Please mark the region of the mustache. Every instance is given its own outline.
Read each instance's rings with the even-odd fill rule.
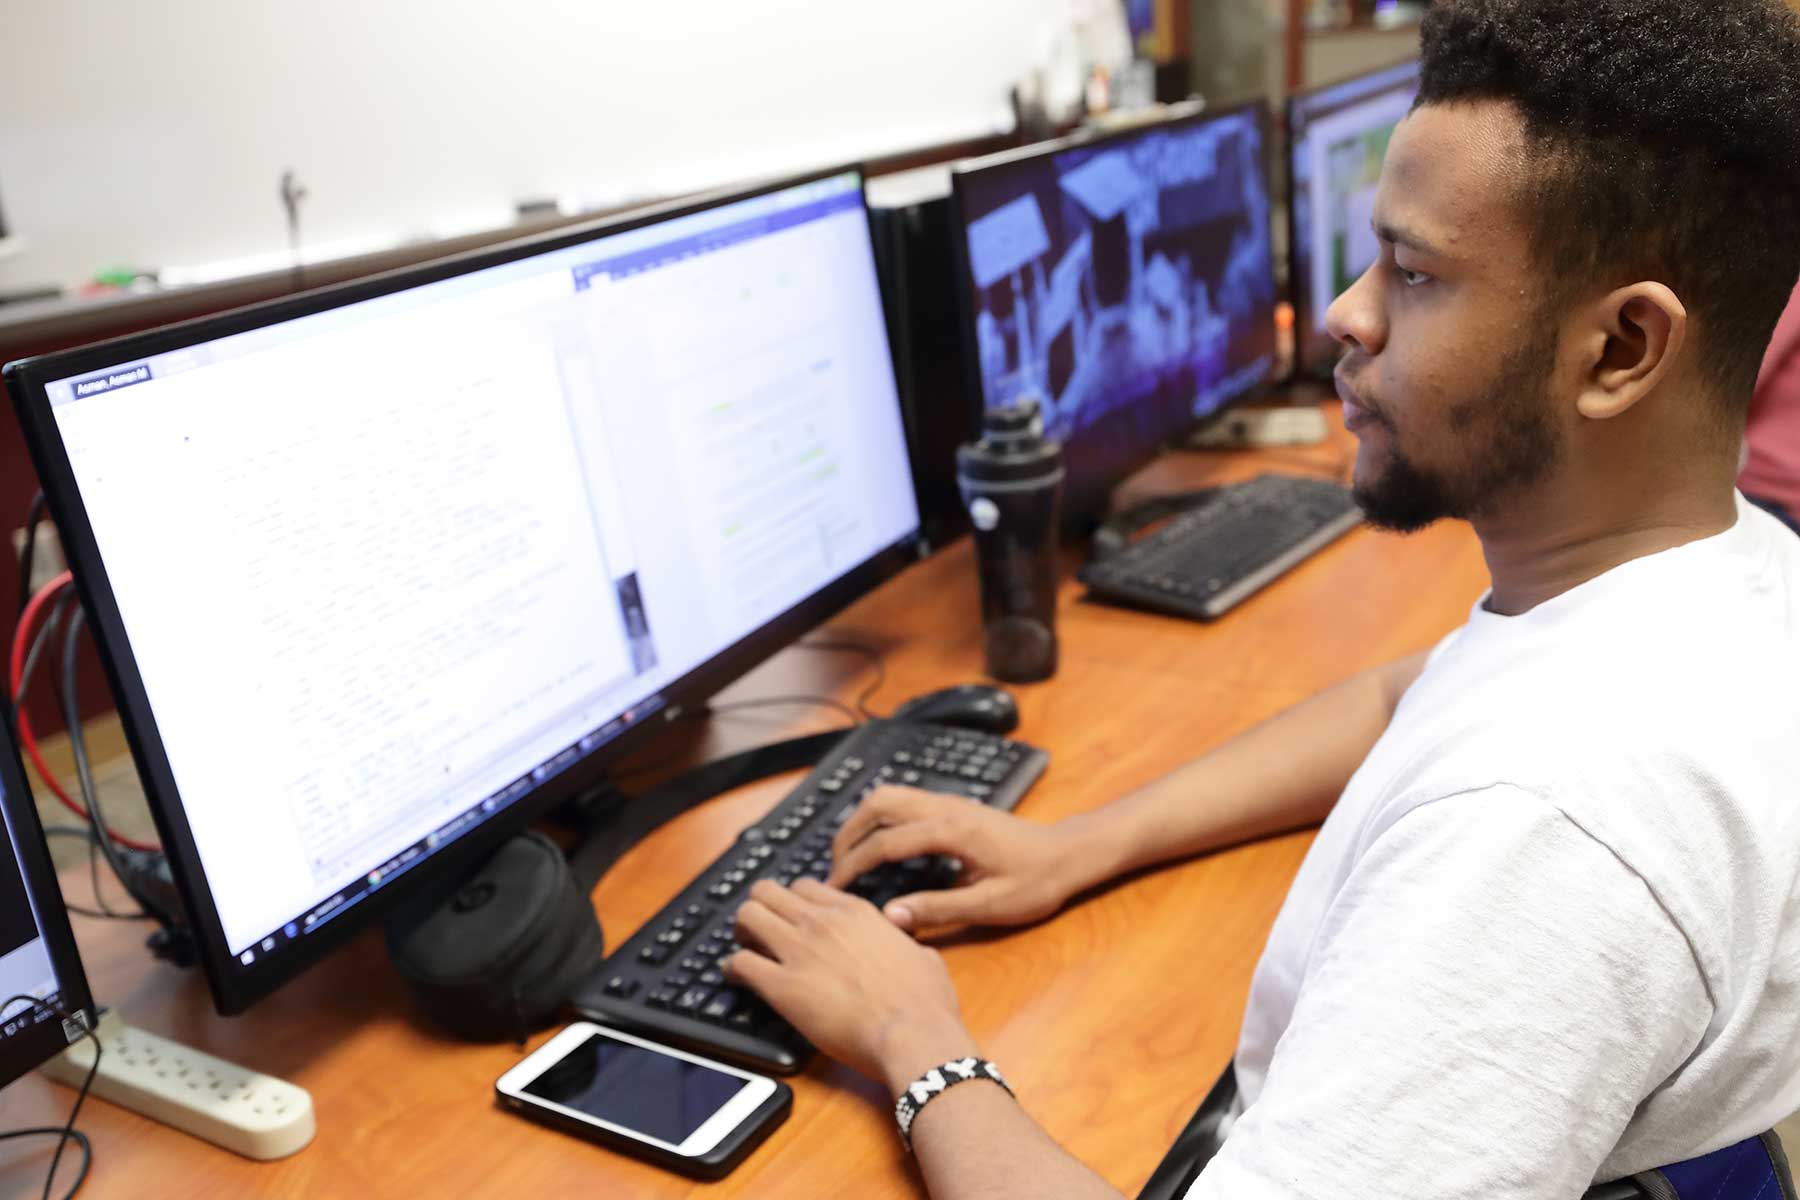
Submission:
[[[1375,419],[1384,424],[1390,423],[1382,405],[1371,398],[1367,390],[1356,381],[1358,376],[1366,367],[1368,358],[1353,351],[1343,356],[1333,373],[1333,381],[1340,399],[1347,399],[1370,414]]]

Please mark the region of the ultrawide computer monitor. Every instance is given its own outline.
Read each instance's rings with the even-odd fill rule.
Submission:
[[[42,826],[12,741],[10,714],[0,700],[0,814],[7,846],[0,853],[0,1088],[43,1063],[78,1038],[94,1019],[93,1006],[58,883],[54,875]],[[16,995],[44,1003],[5,1002]]]
[[[1272,268],[1266,150],[1269,111],[1261,102],[1220,111],[1181,115],[1120,133],[1052,142],[969,163],[954,175],[972,389],[990,409],[1034,395],[1044,406],[1047,432],[1065,443],[1065,519],[1076,527],[1103,507],[1113,486],[1150,458],[1166,440],[1256,390],[1269,379],[1274,359],[1276,285]]]
[[[1410,109],[1419,87],[1419,65],[1414,61],[1296,95],[1288,105],[1291,252],[1290,276],[1295,318],[1297,371],[1323,376],[1335,364],[1338,348],[1325,326],[1329,304],[1363,274],[1380,255],[1371,224],[1374,197],[1387,145],[1395,127]]]
[[[523,243],[7,368],[24,427],[117,694],[121,712],[221,1010],[239,1011],[429,878],[463,871],[531,816],[593,784],[609,761],[916,557],[918,522],[860,175],[847,170]]]

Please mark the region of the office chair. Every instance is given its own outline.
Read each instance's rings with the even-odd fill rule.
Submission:
[[[1774,1132],[1767,1132],[1716,1152],[1643,1175],[1595,1185],[1583,1194],[1582,1200],[1796,1200],[1796,1192],[1785,1154]],[[1138,1195],[1137,1200],[1180,1200],[1224,1142],[1221,1127],[1239,1095],[1234,1065],[1228,1065]],[[1774,1195],[1765,1191],[1771,1179],[1778,1185]]]

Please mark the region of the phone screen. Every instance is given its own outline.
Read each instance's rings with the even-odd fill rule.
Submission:
[[[742,1077],[595,1033],[522,1089],[525,1093],[675,1145],[681,1144],[748,1083]]]

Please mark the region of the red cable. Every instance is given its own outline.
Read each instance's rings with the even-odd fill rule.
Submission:
[[[32,627],[49,602],[72,584],[72,572],[65,571],[53,579],[31,598],[17,624],[11,652],[9,671],[9,693],[16,697],[20,687],[32,637]],[[19,740],[28,757],[49,789],[63,805],[76,815],[91,824],[92,819],[86,808],[72,800],[43,760],[25,708],[21,705],[16,712]],[[157,845],[134,840],[108,830],[107,835],[116,843],[136,850],[155,851],[161,849]]]

